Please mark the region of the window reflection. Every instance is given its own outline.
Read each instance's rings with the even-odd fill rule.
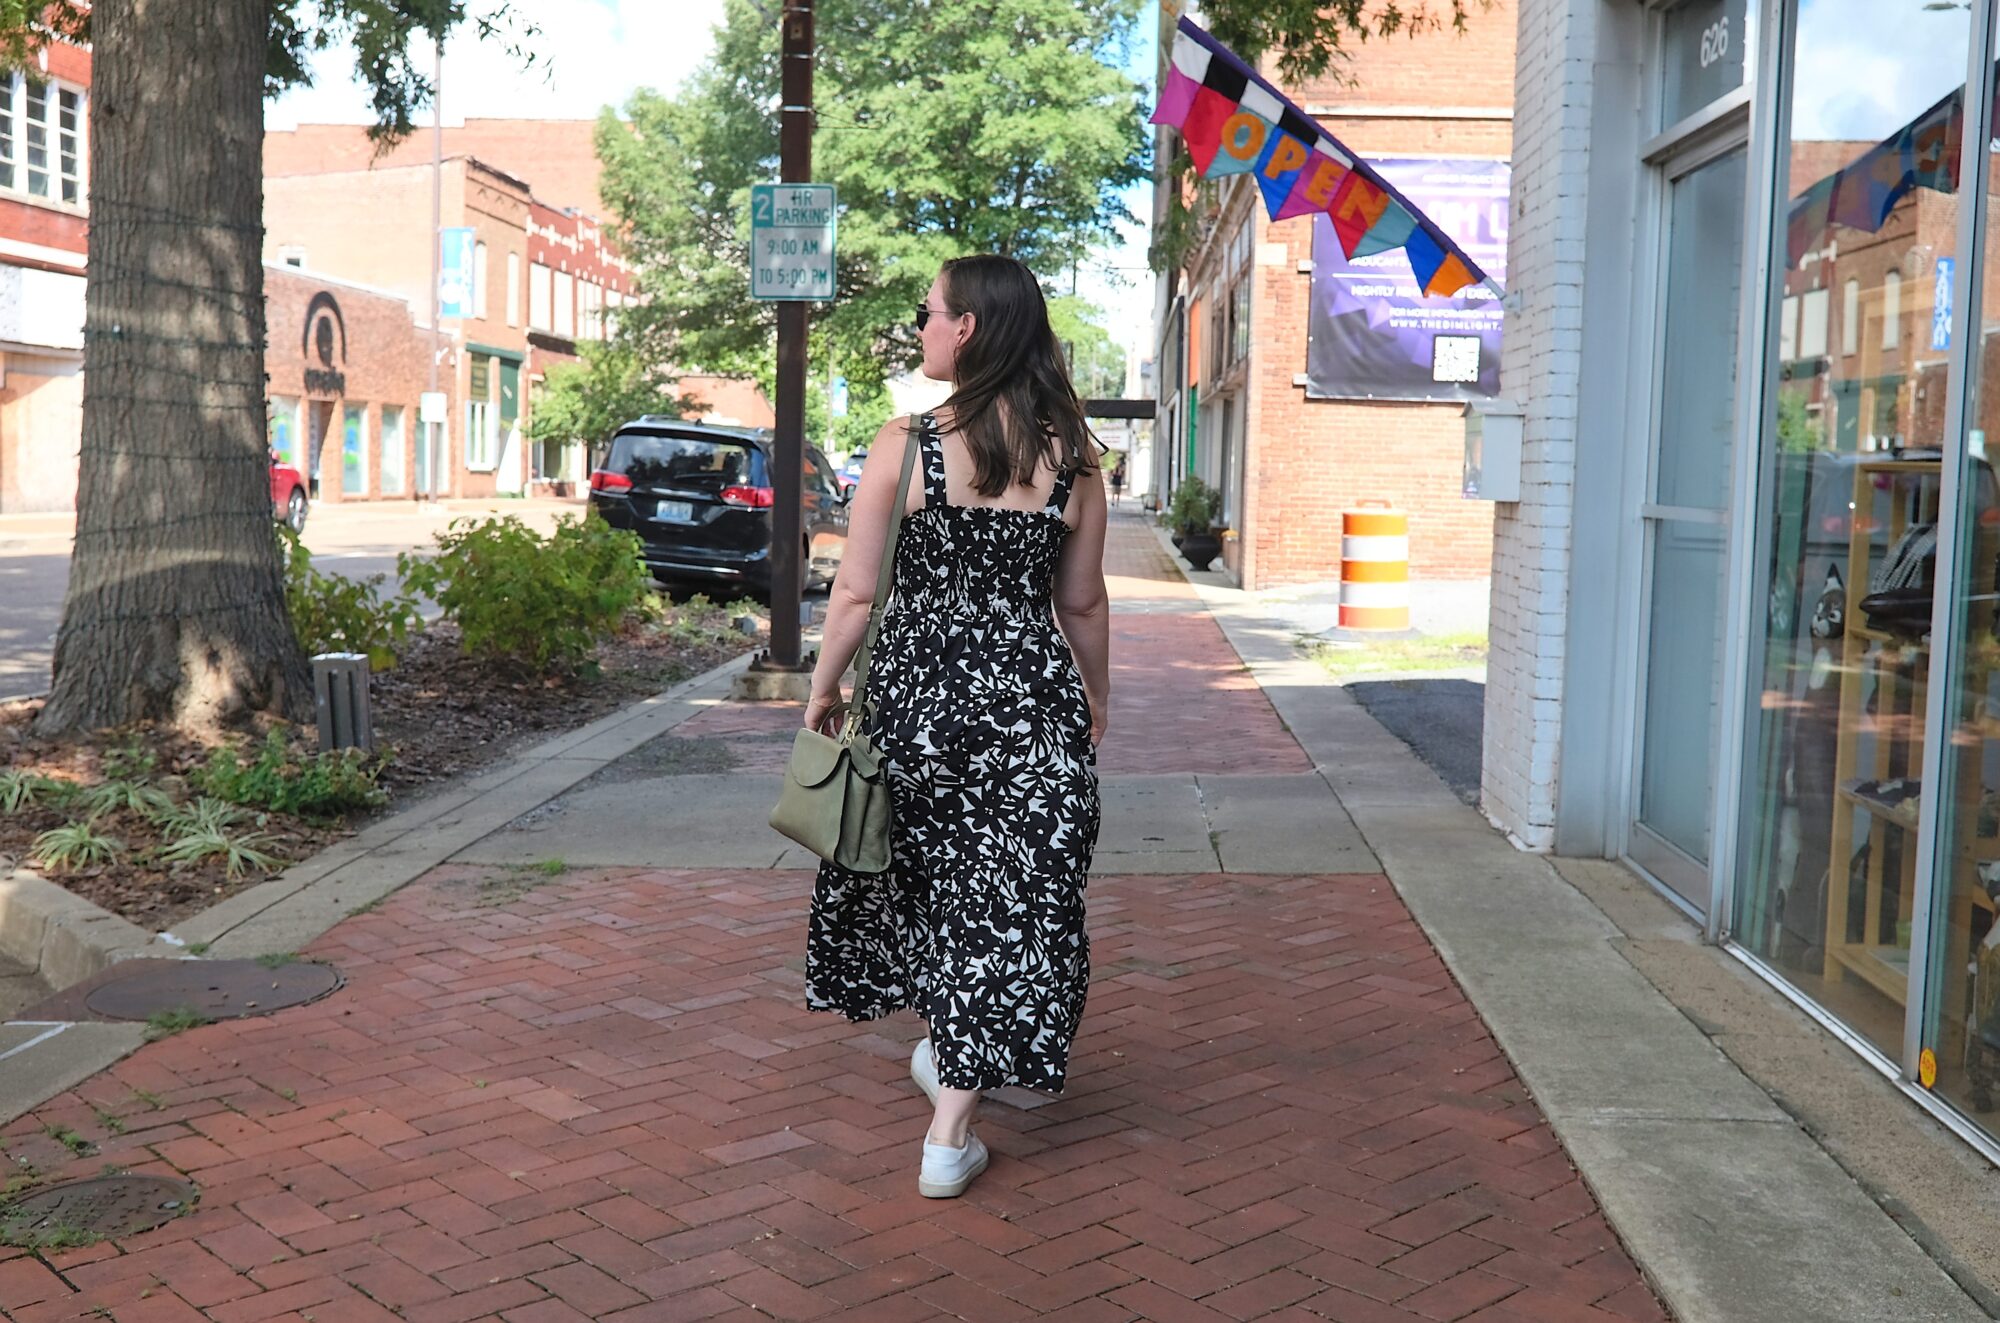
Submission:
[[[1793,58],[1792,131],[1776,247],[1785,272],[1776,316],[1775,426],[1761,441],[1772,460],[1758,498],[1769,544],[1768,625],[1736,917],[1737,939],[1889,1054],[1899,1058],[1909,997],[1931,610],[1944,461],[1950,349],[1929,334],[1938,279],[1952,269],[1969,15],[1926,8],[1923,0],[1801,0]]]

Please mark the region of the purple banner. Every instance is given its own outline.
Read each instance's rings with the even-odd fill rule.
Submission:
[[[1476,285],[1451,298],[1422,297],[1402,249],[1348,261],[1328,215],[1314,217],[1312,293],[1308,324],[1307,397],[1459,402],[1498,394],[1503,311],[1491,289]],[[1490,160],[1379,159],[1374,166],[1504,287],[1510,177],[1510,163]]]

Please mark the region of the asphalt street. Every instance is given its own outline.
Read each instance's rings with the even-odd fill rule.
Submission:
[[[67,583],[72,527],[67,515],[0,516],[0,661],[0,699],[43,693],[48,685],[52,650]],[[580,511],[581,503],[546,500],[503,500],[487,502],[454,501],[438,511],[409,502],[317,506],[308,519],[305,540],[323,570],[356,576],[384,573],[393,577],[398,553],[428,545],[433,534],[455,518],[512,513],[545,532],[560,513]]]

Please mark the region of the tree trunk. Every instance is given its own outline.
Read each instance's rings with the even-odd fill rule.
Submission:
[[[298,719],[310,711],[310,674],[285,612],[267,469],[261,221],[262,82],[267,31],[266,0],[99,0],[92,15],[94,63],[90,110],[90,211],[83,412],[77,529],[63,618],[54,651],[54,688],[37,725],[46,734],[161,720],[199,731],[238,723],[255,710]]]

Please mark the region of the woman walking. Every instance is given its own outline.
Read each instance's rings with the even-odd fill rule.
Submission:
[[[816,883],[808,939],[807,1002],[861,1021],[911,1007],[929,1022],[910,1073],[936,1107],[923,1148],[918,1189],[929,1198],[958,1196],[987,1165],[987,1152],[970,1127],[981,1091],[1009,1084],[1060,1092],[1090,973],[1082,897],[1100,818],[1094,759],[1108,713],[1108,603],[1101,565],[1107,505],[1096,452],[1033,273],[1011,258],[978,256],[947,261],[916,314],[925,374],[955,387],[939,412],[885,425],[870,450],[851,509],[847,551],[832,591],[805,724],[818,730],[841,705],[841,682],[863,638],[907,445],[919,448],[893,564],[894,593],[880,629],[869,676],[870,731],[888,767],[892,806],[892,868],[874,877],[823,864]]]

